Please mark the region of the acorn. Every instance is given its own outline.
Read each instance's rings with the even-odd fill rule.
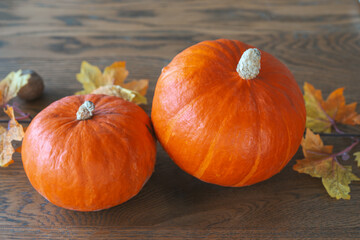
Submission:
[[[39,74],[32,70],[23,70],[21,75],[30,75],[28,79],[28,83],[21,87],[17,94],[18,97],[22,99],[27,101],[31,101],[36,99],[42,96],[44,89],[44,84],[43,80]]]

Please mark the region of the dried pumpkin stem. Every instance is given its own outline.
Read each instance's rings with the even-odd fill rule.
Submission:
[[[90,101],[85,101],[79,108],[76,114],[77,118],[77,120],[84,120],[89,119],[93,116],[92,112],[94,111],[95,107],[94,103],[93,103]]]
[[[246,80],[254,79],[259,73],[260,69],[260,64],[261,54],[259,50],[255,48],[250,48],[245,51],[241,57],[237,66],[236,71],[239,73],[240,77]]]

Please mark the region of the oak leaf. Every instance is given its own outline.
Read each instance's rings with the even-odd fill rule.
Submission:
[[[352,173],[352,166],[343,166],[339,164],[336,158],[337,155],[332,153],[333,146],[329,145],[324,145],[319,135],[314,134],[308,127],[307,129],[305,138],[302,139],[301,145],[305,158],[301,160],[297,160],[297,163],[293,167],[294,170],[299,172],[308,174],[314,177],[321,178],[324,186],[330,196],[337,199],[350,199],[350,189],[349,184],[353,181],[359,181],[360,179]]]
[[[84,90],[74,93],[78,95],[81,94],[87,94],[91,93],[96,94],[103,94],[117,96],[123,98],[128,101],[131,101],[137,104],[145,104],[146,102],[145,96],[148,88],[148,80],[144,79],[131,81],[126,83],[124,82],[129,73],[126,69],[126,65],[124,61],[114,62],[112,65],[105,68],[103,74],[97,66],[94,66],[83,60],[81,67],[81,71],[76,76],[77,80],[83,85]]]
[[[13,140],[20,141],[21,141],[24,135],[23,127],[16,121],[12,106],[7,108],[8,109],[4,109],[4,111],[10,118],[9,124],[8,125],[8,129],[3,128],[5,127],[0,126],[0,166],[2,167],[6,167],[12,163],[13,163],[12,156],[12,155],[15,151],[11,143]]]
[[[331,127],[334,122],[345,124],[352,125],[360,124],[360,115],[356,111],[356,107],[357,103],[355,102],[347,105],[343,94],[344,88],[339,88],[332,92],[324,102],[321,91],[316,89],[310,84],[305,82],[304,87],[304,97],[307,114],[306,126],[314,131],[319,132],[324,132],[328,133],[331,132]]]
[[[10,72],[0,83],[0,105],[3,106],[9,101],[13,98],[17,96],[17,94],[21,88],[27,84],[29,79],[31,76],[31,74],[23,74],[22,70],[19,70],[15,72]]]

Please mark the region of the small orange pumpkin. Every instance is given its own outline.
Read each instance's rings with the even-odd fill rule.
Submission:
[[[287,67],[274,57],[266,52],[255,49],[251,46],[235,40],[220,39],[215,41],[205,41],[190,47],[177,55],[162,71],[157,83],[152,108],[152,119],[155,131],[159,141],[163,147],[178,166],[190,174],[206,182],[233,187],[249,185],[265,180],[277,173],[286,165],[298,149],[304,131],[306,116],[304,102],[301,92],[293,76]]]
[[[116,97],[101,95],[79,95],[64,98],[53,103],[38,114],[32,121],[26,132],[22,146],[22,158],[25,171],[33,187],[43,196],[55,205],[72,210],[87,211],[94,211],[109,208],[124,202],[137,194],[150,177],[154,169],[156,150],[150,119],[147,115],[139,106]]]

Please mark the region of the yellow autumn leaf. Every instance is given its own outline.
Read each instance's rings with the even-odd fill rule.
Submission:
[[[12,163],[13,163],[12,156],[12,155],[15,151],[11,143],[13,140],[20,141],[21,141],[24,135],[23,127],[16,121],[12,107],[8,107],[7,109],[4,109],[4,111],[10,118],[10,120],[8,126],[8,130],[3,127],[0,126],[0,166],[2,167],[6,167]]]
[[[332,131],[331,130],[332,122],[337,122],[345,124],[353,125],[360,124],[360,115],[356,111],[356,107],[357,103],[353,103],[346,105],[345,98],[343,94],[344,88],[337,89],[331,93],[324,102],[321,91],[316,89],[310,84],[305,82],[304,87],[304,97],[307,114],[306,126],[314,131],[319,132],[324,132],[328,133]]]
[[[1,92],[0,101],[0,105],[3,106],[9,101],[13,98],[17,96],[18,91],[25,85],[27,84],[29,79],[31,76],[31,74],[23,74],[22,70],[19,70],[15,72],[10,72],[0,83],[0,94]]]
[[[329,145],[324,145],[319,135],[315,135],[309,128],[306,130],[306,134],[301,143],[302,148],[305,158],[301,160],[297,160],[297,163],[293,167],[294,170],[299,172],[308,174],[314,177],[321,178],[324,186],[330,196],[337,199],[350,199],[350,189],[349,184],[353,181],[359,181],[360,179],[352,173],[352,166],[341,166],[336,159],[336,155],[332,153],[333,146]]]
[[[323,100],[322,99],[322,95],[320,90],[316,90],[312,85],[305,82],[304,87],[304,96],[306,111],[306,126],[314,131],[319,132],[331,132],[331,122],[324,110],[322,109],[321,104]]]
[[[145,96],[148,88],[148,83],[150,82],[146,79],[142,79],[140,80],[136,80],[126,83],[122,84],[122,87],[135,91],[139,93],[143,96]]]
[[[136,104],[147,104],[147,99],[136,91],[129,90],[117,85],[107,85],[99,88],[90,93],[95,94],[103,94],[111,96],[116,96],[124,99],[125,100],[132,102]]]
[[[148,80],[144,79],[140,80],[136,80],[126,83],[124,82],[127,77],[129,73],[126,69],[126,63],[123,61],[115,62],[110,66],[106,67],[102,74],[98,67],[92,65],[85,61],[83,61],[81,67],[81,71],[76,76],[78,81],[83,84],[84,90],[78,92],[75,94],[87,94],[91,93],[96,94],[105,94],[109,95],[110,93],[114,96],[117,96],[129,101],[135,102],[137,104],[143,104],[146,102],[145,97],[148,87]]]
[[[360,167],[360,152],[356,152],[353,154],[355,157],[355,161],[357,162],[357,166]]]
[[[79,72],[76,76],[77,80],[83,85],[84,90],[74,93],[77,95],[87,94],[91,92],[102,85],[102,74],[100,70],[97,66],[94,66],[89,63],[85,61],[83,61],[81,65],[80,74]]]
[[[115,62],[110,66],[106,67],[103,74],[103,85],[122,85],[124,82],[129,73],[126,69],[126,63],[123,61],[118,61],[120,62]]]

